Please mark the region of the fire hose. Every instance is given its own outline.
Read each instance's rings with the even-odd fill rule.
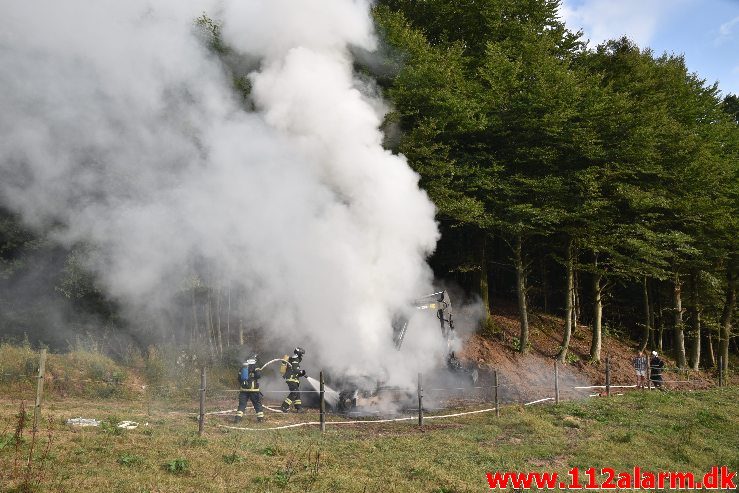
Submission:
[[[283,358],[277,358],[265,363],[260,369],[259,367],[260,372],[262,370],[271,364],[277,362],[284,361],[288,364],[291,364],[286,360],[281,359]]]

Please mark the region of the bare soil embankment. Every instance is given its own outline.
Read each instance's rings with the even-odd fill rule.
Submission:
[[[499,305],[492,314],[492,320],[488,329],[469,336],[458,356],[465,361],[498,371],[503,401],[527,401],[554,396],[554,362],[563,341],[563,319],[552,315],[531,313],[529,318],[530,328],[530,345],[526,354],[520,354],[517,350],[520,327],[516,305]],[[590,326],[578,325],[572,336],[569,347],[567,362],[559,365],[559,384],[561,397],[565,399],[584,397],[596,391],[575,390],[574,387],[605,384],[605,358],[610,357],[611,385],[632,385],[636,383],[632,362],[637,350],[638,343],[603,334],[601,362],[591,362],[589,357],[592,335]],[[709,372],[684,372],[666,371],[665,376],[667,388],[680,389],[702,389],[714,386],[715,381]],[[662,355],[667,367],[675,368],[674,360]]]

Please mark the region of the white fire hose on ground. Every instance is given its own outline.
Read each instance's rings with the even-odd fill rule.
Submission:
[[[411,417],[395,418],[388,419],[370,420],[340,421],[326,421],[325,425],[346,425],[371,424],[397,422],[417,420],[416,416]],[[316,421],[312,422],[305,422],[275,427],[265,428],[247,428],[222,425],[218,425],[219,428],[229,429],[241,431],[269,431],[309,426],[320,425],[320,422]],[[425,416],[423,420],[448,418],[466,415],[493,412],[496,408],[487,409],[435,416]]]

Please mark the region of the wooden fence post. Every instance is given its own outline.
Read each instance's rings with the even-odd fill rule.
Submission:
[[[496,417],[500,417],[499,400],[499,385],[498,374],[497,370],[494,370],[493,373],[494,395],[494,400],[496,415]]]
[[[325,389],[323,371],[320,371],[319,377],[320,381],[320,427],[321,433],[325,433]]]
[[[200,393],[200,406],[199,410],[198,431],[198,435],[202,436],[204,428],[205,414],[205,403],[206,381],[206,372],[205,367],[201,367],[201,382],[199,391]]]
[[[605,375],[606,395],[610,397],[610,385],[611,381],[610,368],[610,358],[608,355],[606,358],[605,371]]]
[[[45,348],[41,350],[39,362],[39,366],[37,378],[36,400],[35,401],[33,425],[33,432],[38,431],[38,422],[40,417],[45,371],[45,366],[47,351]]]
[[[555,398],[555,404],[559,404],[560,397],[559,393],[558,374],[558,363],[556,359],[554,362],[554,376]]]
[[[418,372],[418,425],[423,427],[423,410],[422,401],[423,397],[422,378],[422,374]]]

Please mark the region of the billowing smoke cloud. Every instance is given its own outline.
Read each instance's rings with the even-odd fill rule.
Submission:
[[[431,272],[424,260],[434,248],[438,236],[433,207],[404,159],[382,150],[380,126],[385,106],[352,72],[350,47],[371,51],[376,43],[367,0],[243,0],[222,2],[107,0],[93,2],[45,0],[7,4],[0,22],[0,199],[37,228],[54,231],[54,237],[68,246],[82,241],[92,246],[89,264],[108,293],[130,311],[156,314],[167,310],[196,263],[208,265],[220,278],[245,290],[248,302],[242,309],[249,320],[288,347],[298,342],[313,350],[311,355],[336,370],[383,374],[401,358],[392,353],[391,318],[417,296],[430,291]],[[204,11],[223,21],[223,40],[245,59],[260,61],[250,74],[254,112],[244,111],[223,66],[198,37],[193,21]],[[429,357],[402,357],[407,368]]]

